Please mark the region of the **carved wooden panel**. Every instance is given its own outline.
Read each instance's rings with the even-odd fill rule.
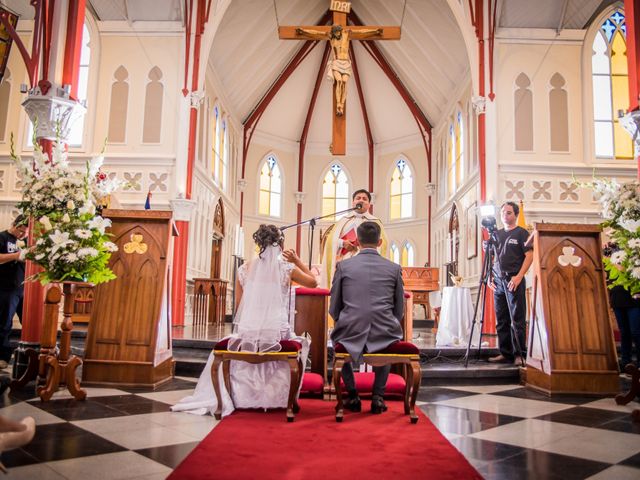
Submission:
[[[171,227],[171,212],[159,211],[138,211],[104,210],[104,215],[113,219],[111,231],[113,241],[118,247],[118,251],[111,257],[110,265],[118,279],[96,287],[94,309],[88,335],[85,362],[86,379],[99,382],[155,384],[158,379],[157,363],[163,362],[163,377],[170,375],[172,366],[170,343],[157,341],[160,333],[164,337],[168,324],[166,295],[167,265]]]
[[[534,249],[535,280],[534,285],[534,303],[529,330],[530,353],[527,363],[531,370],[527,370],[527,385],[552,393],[582,392],[599,393],[616,391],[618,382],[617,361],[612,331],[608,319],[608,301],[600,250],[600,228],[592,225],[537,224]]]

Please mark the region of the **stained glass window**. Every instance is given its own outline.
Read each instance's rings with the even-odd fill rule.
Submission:
[[[456,150],[455,131],[453,123],[452,123],[449,128],[448,144],[447,153],[448,154],[447,161],[447,182],[449,195],[450,194],[454,193],[456,189],[456,181],[455,177],[456,167],[456,161],[457,159]]]
[[[329,215],[335,212],[346,210],[350,207],[349,188],[349,184],[347,176],[342,168],[339,164],[333,164],[324,176],[322,188],[322,215]],[[333,219],[338,219],[344,215],[339,215]]]
[[[218,161],[219,156],[218,154],[220,145],[219,138],[220,126],[221,128],[220,110],[218,105],[215,105],[213,109],[212,130],[213,128],[211,140],[212,144],[212,155],[211,172],[215,180],[218,176],[218,170],[219,166]]]
[[[457,157],[455,165],[456,167],[455,171],[456,177],[456,187],[460,186],[462,182],[463,178],[464,166],[464,125],[463,121],[462,112],[458,112],[456,122],[456,130],[455,134],[456,151]]]
[[[280,169],[275,155],[269,155],[264,162],[260,172],[259,203],[259,214],[267,216],[277,217],[281,217],[281,205],[282,183]]]
[[[226,122],[223,125],[224,145],[222,159],[222,168],[220,180],[219,184],[221,189],[226,189],[229,161],[230,144],[229,141],[229,129]]]
[[[399,264],[400,264],[400,253],[398,248],[395,244],[391,244],[390,251],[391,255],[391,259],[394,263]]]
[[[77,96],[78,102],[86,105],[88,93],[90,58],[91,57],[90,36],[89,30],[85,22],[83,29],[79,67]],[[69,146],[78,147],[82,145],[83,141],[84,125],[85,121],[84,119],[86,115],[81,115],[70,125],[69,142]]]
[[[390,220],[412,217],[413,192],[413,183],[412,172],[405,159],[401,158],[397,161],[391,177],[390,188]]]
[[[627,134],[618,121],[618,110],[625,110],[628,106],[628,70],[626,54],[626,27],[624,14],[621,10],[617,10],[604,21],[596,34],[593,42],[592,69],[595,150],[596,157],[601,157],[627,159],[633,159],[633,146],[631,136]]]
[[[413,247],[409,242],[405,242],[405,243],[402,249],[400,261],[400,265],[404,267],[409,267],[414,266],[414,251]]]

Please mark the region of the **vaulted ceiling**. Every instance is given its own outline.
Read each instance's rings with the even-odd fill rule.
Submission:
[[[432,125],[437,125],[449,111],[460,89],[470,82],[470,66],[462,34],[446,0],[352,0],[352,8],[366,25],[402,25],[402,38],[398,41],[377,42],[385,57]],[[277,29],[278,25],[314,25],[326,11],[330,0],[232,0],[219,24],[208,59],[209,75],[213,76],[227,110],[240,122],[246,119],[301,45],[301,42],[278,40]],[[358,42],[354,42],[356,59],[362,82],[366,107],[375,143],[390,142],[417,134],[416,123],[390,81]],[[497,26],[503,28],[583,29],[602,8],[616,0],[497,0]],[[323,45],[318,45],[285,84],[262,117],[257,130],[273,137],[295,142],[299,140],[322,55]],[[184,22],[184,0],[87,0],[88,7],[99,22],[121,21],[134,22]],[[329,144],[331,128],[331,83],[322,81],[307,143]],[[364,145],[366,137],[360,104],[353,80],[349,82],[347,106],[347,144]],[[33,9],[27,0],[0,0],[24,19],[33,18]],[[212,0],[212,11],[216,13],[223,4],[222,0]],[[457,0],[465,7],[467,0]]]
[[[402,38],[398,41],[377,42],[384,55],[429,120],[433,123],[440,119],[456,88],[469,80],[469,63],[461,34],[447,4],[442,0],[408,1],[404,10],[404,0],[353,0],[352,9],[366,25],[402,25]],[[328,0],[279,0],[274,3],[261,0],[239,0],[232,3],[218,29],[209,58],[210,67],[219,80],[229,109],[241,119],[245,119],[301,46],[301,42],[279,40],[277,30],[278,25],[315,25],[327,10]],[[374,141],[379,143],[417,134],[416,123],[397,92],[383,72],[358,42],[354,42],[356,60],[362,83],[367,112],[370,120]],[[317,46],[285,84],[262,118],[257,130],[285,139],[297,141],[302,130],[324,48],[323,44]],[[310,143],[329,143],[331,127],[331,82],[322,81],[308,139]],[[361,144],[366,142],[363,119],[354,81],[348,85],[347,106],[347,144]]]

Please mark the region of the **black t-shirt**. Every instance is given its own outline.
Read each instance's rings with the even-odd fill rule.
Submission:
[[[640,308],[640,299],[633,298],[628,291],[623,286],[617,285],[609,290],[610,304],[612,308]]]
[[[532,246],[524,246],[530,234],[523,227],[517,227],[508,231],[503,229],[495,231],[495,235],[497,240],[496,251],[496,257],[494,260],[493,271],[496,277],[501,269],[504,276],[510,277],[518,274],[524,261],[526,252],[532,250]],[[498,270],[498,263],[500,268]]]
[[[25,274],[25,266],[24,262],[18,261],[11,261],[6,263],[0,264],[0,290],[10,291],[15,289],[22,288]],[[0,254],[13,253],[17,252],[19,250],[17,246],[17,238],[12,235],[7,231],[0,232]]]

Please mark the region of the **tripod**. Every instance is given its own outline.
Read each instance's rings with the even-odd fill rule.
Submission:
[[[476,359],[479,359],[482,345],[483,326],[486,312],[486,301],[487,289],[492,282],[492,276],[495,281],[499,282],[503,292],[508,295],[508,286],[505,276],[501,270],[499,262],[496,263],[496,275],[492,275],[494,260],[497,256],[497,242],[495,226],[487,229],[489,236],[484,250],[485,254],[482,268],[478,291],[478,296],[476,301],[469,339],[465,355],[465,369],[468,365],[471,347],[475,326],[479,322],[480,333],[478,341],[477,355]],[[514,319],[514,314],[512,305],[507,298],[507,307],[509,315],[511,335],[516,351],[517,356],[521,359],[522,366],[524,366],[524,362],[522,350],[515,326]],[[478,315],[478,311],[480,311],[480,321],[476,322]]]

